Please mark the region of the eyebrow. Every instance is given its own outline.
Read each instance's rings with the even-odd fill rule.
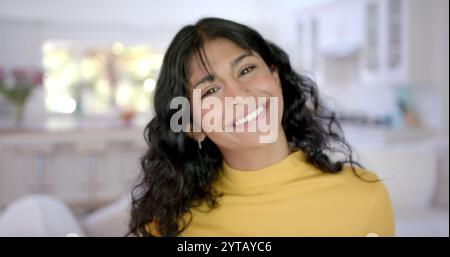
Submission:
[[[248,51],[241,55],[231,62],[231,67],[234,68],[245,58],[251,56],[253,56],[253,53],[250,51]],[[193,88],[194,88],[203,83],[208,82],[212,82],[215,80],[215,76],[211,74],[209,74],[205,76],[196,83],[195,83]]]

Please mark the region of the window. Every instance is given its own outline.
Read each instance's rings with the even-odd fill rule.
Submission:
[[[401,59],[401,30],[402,26],[401,19],[402,19],[401,12],[401,0],[389,0],[389,37],[388,46],[389,52],[388,63],[388,67],[392,69],[398,67],[400,63]]]
[[[303,23],[299,23],[298,26],[298,40],[299,58],[300,64],[303,70],[305,63],[305,36],[304,25]]]
[[[311,59],[311,66],[312,70],[316,70],[317,68],[318,48],[318,22],[316,18],[313,18],[312,22],[311,20],[311,50],[312,54]]]
[[[377,70],[379,65],[378,60],[379,53],[378,38],[378,22],[379,12],[378,5],[374,2],[370,2],[367,8],[367,65],[368,70]]]
[[[111,44],[83,44],[75,42],[48,41],[43,46],[43,64],[45,71],[44,85],[46,110],[51,113],[98,114],[107,114],[118,110],[123,111],[144,112],[150,110],[152,94],[161,65],[163,56],[147,45],[125,45],[119,42]]]

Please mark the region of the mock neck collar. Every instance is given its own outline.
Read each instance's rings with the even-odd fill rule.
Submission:
[[[287,182],[302,175],[302,170],[306,169],[308,165],[306,161],[308,156],[300,150],[296,150],[280,161],[264,168],[257,170],[248,171],[235,169],[231,167],[223,160],[222,169],[225,182],[233,186],[264,186]]]

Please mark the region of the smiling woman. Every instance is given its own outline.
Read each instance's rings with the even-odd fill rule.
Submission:
[[[384,186],[373,173],[367,171],[352,159],[352,150],[344,138],[334,113],[328,110],[321,104],[316,86],[312,80],[293,71],[287,54],[274,44],[264,39],[255,31],[247,26],[230,21],[216,18],[206,18],[180,29],[166,52],[154,94],[155,116],[146,127],[145,135],[149,148],[141,160],[142,170],[140,181],[134,188],[130,225],[130,234],[150,236],[364,236],[371,234],[390,236],[394,234],[393,214],[389,196]],[[180,130],[174,131],[170,125],[178,110],[170,108],[172,99],[180,96],[186,98],[191,106],[215,99],[224,108],[201,108],[196,111],[187,107],[191,119],[185,125],[195,129],[187,132]],[[263,131],[226,131],[227,126],[248,128],[255,122],[265,123],[273,121],[279,131],[274,141],[265,144],[258,140]],[[223,131],[209,130],[205,124],[197,122],[211,113],[224,124]],[[262,105],[246,105],[240,101],[227,101],[226,98],[259,99],[276,99],[275,103],[265,100]],[[200,90],[201,98],[194,97],[195,90]]]

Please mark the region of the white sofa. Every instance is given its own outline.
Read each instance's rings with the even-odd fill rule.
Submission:
[[[129,197],[122,197],[110,205],[93,212],[86,216],[77,219],[65,203],[53,197],[45,195],[29,195],[10,204],[3,212],[0,216],[0,236],[54,236],[58,237],[71,236],[124,236],[127,232],[127,225],[129,218],[129,210],[130,202]]]
[[[0,236],[70,236],[77,235],[81,236],[86,235],[78,222],[73,215],[71,211],[67,208],[65,204],[55,198],[44,195],[29,195],[10,204],[3,212],[0,217]]]
[[[394,208],[396,225],[396,236],[449,236],[449,157],[448,138],[447,141],[438,142],[434,141],[420,141],[412,143],[404,143],[386,147],[362,149],[358,151],[362,162],[368,169],[376,171],[379,176],[383,180],[389,191]]]

